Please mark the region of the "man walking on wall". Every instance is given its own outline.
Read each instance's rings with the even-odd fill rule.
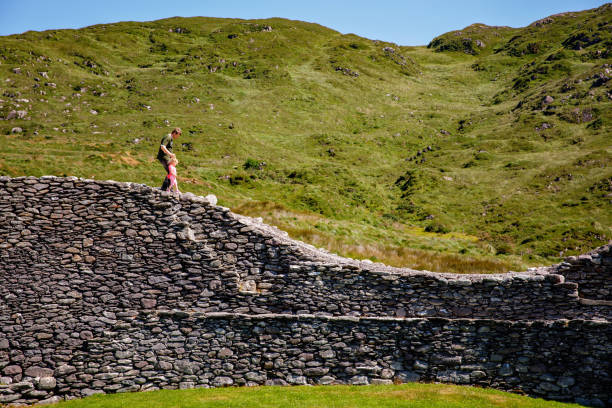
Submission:
[[[173,148],[173,140],[181,135],[181,129],[177,127],[178,128],[173,129],[171,133],[164,136],[161,141],[159,150],[157,156],[158,161],[162,164],[166,172],[166,177],[161,187],[161,191],[167,191],[170,186],[170,179],[167,177],[169,173],[169,169],[168,165],[171,158],[176,158],[175,154],[172,152]]]

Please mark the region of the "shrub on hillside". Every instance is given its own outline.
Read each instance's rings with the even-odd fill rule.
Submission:
[[[431,232],[436,233],[445,234],[450,232],[450,229],[444,225],[438,222],[434,222],[429,224],[423,229],[427,232]]]
[[[253,169],[258,170],[262,170],[263,168],[266,164],[265,162],[256,160],[251,158],[248,158],[243,165],[243,168],[246,170]]]

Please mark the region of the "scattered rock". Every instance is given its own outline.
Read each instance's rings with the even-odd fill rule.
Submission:
[[[599,87],[605,84],[610,80],[609,73],[610,72],[600,72],[602,73],[595,74],[593,78],[594,80],[592,87]],[[610,70],[605,70],[608,71]]]
[[[336,66],[335,69],[335,71],[341,72],[345,75],[353,77],[359,77],[359,73],[351,69],[346,67]]]
[[[27,113],[27,111],[25,110],[15,111],[17,110],[11,110],[7,115],[6,120],[9,120],[17,118],[18,119],[22,119],[26,117]]]
[[[548,95],[542,99],[542,104],[546,105],[550,104],[554,102],[554,98],[552,96]]]
[[[536,131],[541,131],[552,128],[553,126],[553,125],[546,122],[545,122],[540,125],[540,126],[535,128]]]
[[[211,205],[215,206],[217,203],[217,197],[214,195],[212,194],[208,194],[204,199]]]
[[[532,26],[534,25],[537,27],[541,27],[544,25],[553,23],[555,21],[551,18],[543,18],[545,19],[541,19],[531,24]]]
[[[577,107],[573,109],[568,113],[564,114],[562,117],[566,120],[573,123],[584,123],[589,122],[595,119],[595,117],[592,108],[587,108],[581,109]]]

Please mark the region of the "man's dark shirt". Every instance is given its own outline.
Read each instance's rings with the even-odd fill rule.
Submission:
[[[161,141],[160,146],[157,157],[158,160],[163,161],[167,163],[170,159],[170,156],[167,154],[161,149],[161,145],[165,146],[168,151],[172,153],[173,145],[173,138],[171,134],[168,134],[163,137]]]

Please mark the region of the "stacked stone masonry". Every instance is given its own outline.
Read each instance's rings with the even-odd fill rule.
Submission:
[[[0,370],[0,403],[25,404],[84,396],[99,392],[135,391],[158,388],[267,384],[384,383],[408,381],[433,381],[480,385],[591,405],[612,405],[612,328],[612,250],[610,245],[552,267],[498,275],[453,275],[394,268],[339,257],[290,239],[281,231],[209,203],[203,198],[186,193],[178,197],[138,184],[68,178],[0,178]]]
[[[586,254],[575,257],[570,257],[563,263],[557,267],[555,272],[564,276],[566,280],[574,282],[579,285],[579,294],[581,298],[612,301],[612,245],[606,245]]]

